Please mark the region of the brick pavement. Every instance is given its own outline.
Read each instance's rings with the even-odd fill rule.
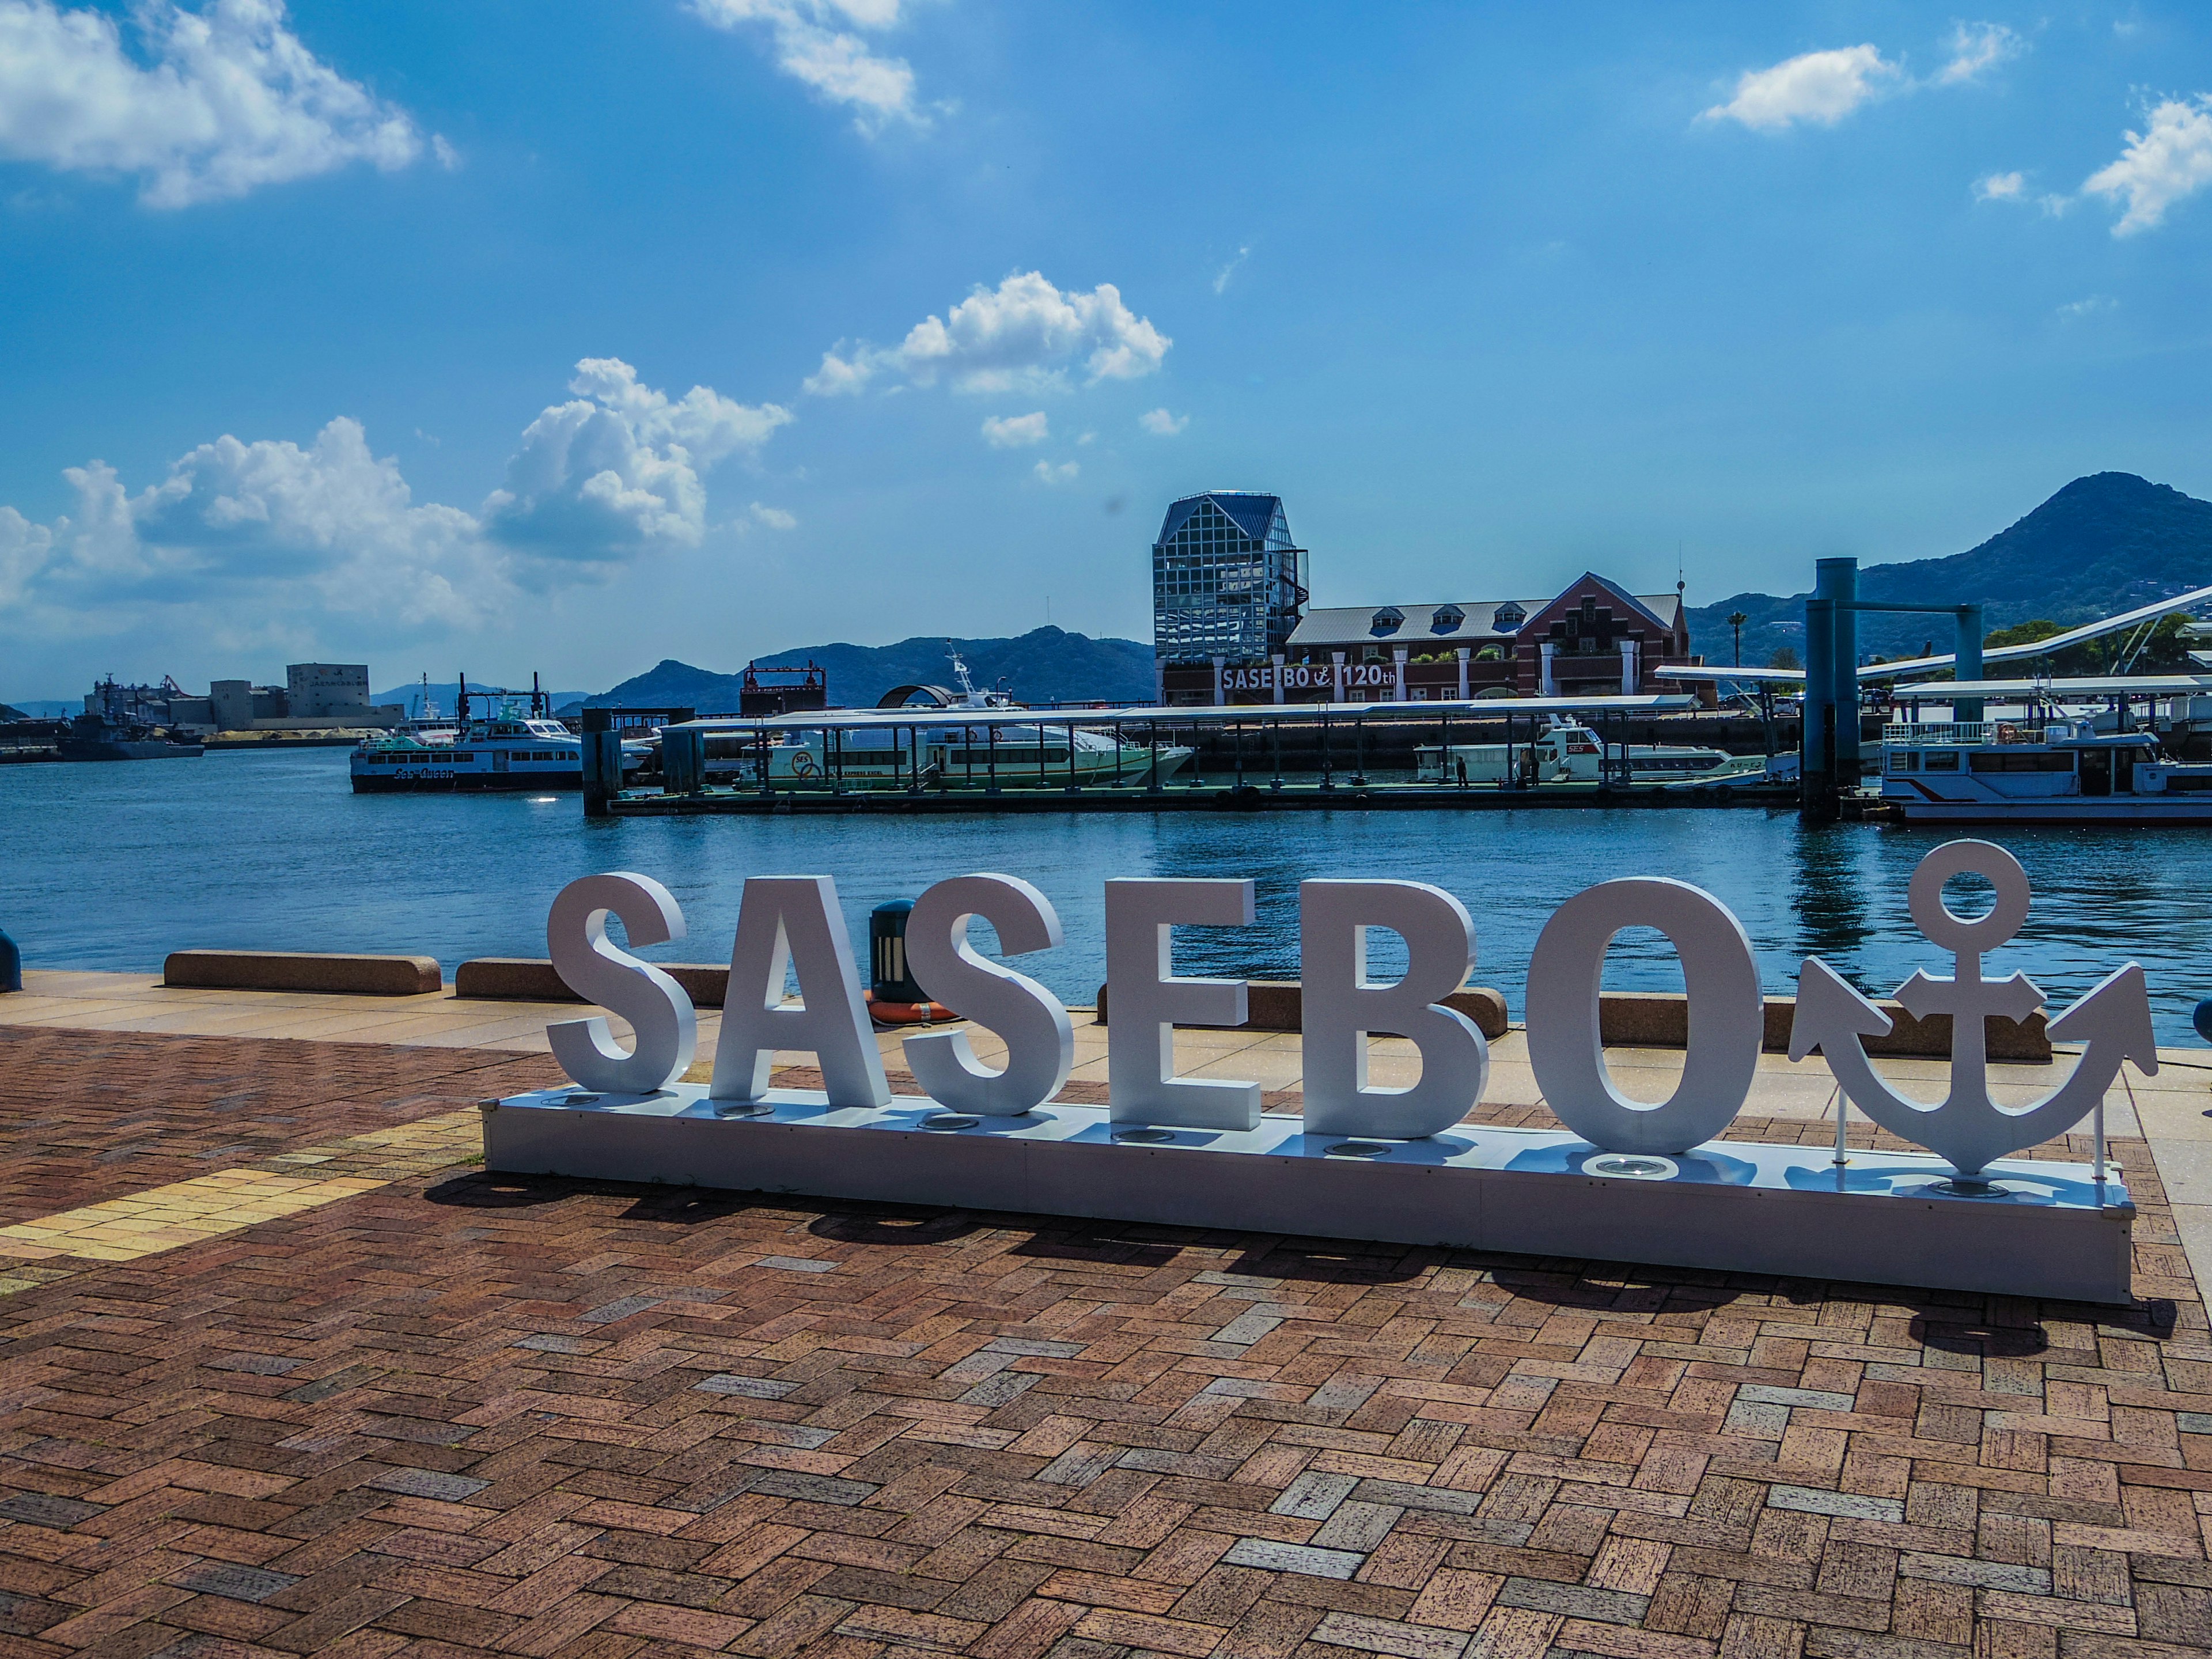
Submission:
[[[1509,1656],[2176,1656],[2212,1647],[2212,1337],[2139,1142],[2118,1142],[2142,1212],[2138,1262],[2158,1300],[2126,1310],[1402,1248],[439,1171],[137,1261],[96,1265],[0,1300],[0,1659],[530,1655],[543,1659],[672,1659],[690,1651],[859,1659],[958,1650],[987,1658],[1503,1659]],[[341,1085],[351,1061],[407,1097],[476,1085],[301,1048],[145,1038],[136,1099],[188,1139],[236,1115],[208,1076],[247,1079],[273,1128],[289,1092],[396,1120],[428,1113]],[[0,1096],[0,1133],[102,1182],[136,1154],[95,1164],[61,1126],[27,1130]]]
[[[313,1140],[367,1133],[469,1106],[479,1098],[558,1083],[562,1075],[548,1059],[489,1050],[404,1048],[380,1044],[175,1036],[0,1025],[0,1224],[22,1221],[265,1158]]]

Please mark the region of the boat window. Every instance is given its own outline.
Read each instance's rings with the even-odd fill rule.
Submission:
[[[1975,773],[2015,772],[2071,772],[2075,769],[2072,752],[2064,751],[2033,750],[2024,752],[2006,752],[1996,750],[1976,750],[1971,754],[1970,767]]]
[[[1924,758],[1924,770],[1959,770],[1960,750],[1938,750],[1926,753]]]
[[[1905,750],[1893,751],[1890,757],[1890,769],[1893,774],[1919,770],[1919,752],[1914,750]]]

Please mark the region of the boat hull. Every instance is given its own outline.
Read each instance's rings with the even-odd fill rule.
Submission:
[[[2190,795],[2172,799],[2133,795],[2106,798],[2082,799],[2056,798],[2010,804],[1929,801],[1887,797],[1906,823],[2005,824],[2122,823],[2147,826],[2212,825],[2212,797]]]
[[[536,793],[580,791],[582,785],[580,770],[572,772],[527,773],[481,773],[471,775],[427,768],[419,776],[398,774],[368,775],[357,773],[351,779],[354,793]]]

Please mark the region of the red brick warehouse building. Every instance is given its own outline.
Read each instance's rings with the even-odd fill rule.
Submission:
[[[1293,544],[1280,497],[1247,491],[1211,491],[1173,502],[1153,547],[1156,656],[1163,702],[1186,705],[1290,702],[1421,702],[1481,697],[1613,696],[1680,690],[1652,672],[1662,665],[1695,665],[1680,592],[1637,596],[1596,573],[1586,573],[1552,598],[1308,609],[1306,551]]]

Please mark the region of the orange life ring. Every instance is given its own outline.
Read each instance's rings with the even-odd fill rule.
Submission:
[[[881,1024],[914,1024],[954,1020],[960,1017],[945,1005],[933,1001],[915,1003],[878,1000],[872,990],[864,993],[864,1000],[868,1005],[872,1019]]]
[[[791,769],[794,775],[801,777],[811,777],[817,772],[818,767],[811,751],[801,748],[793,755],[791,763]]]

